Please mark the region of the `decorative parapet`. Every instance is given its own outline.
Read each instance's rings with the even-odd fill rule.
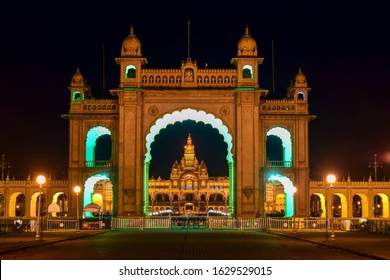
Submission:
[[[193,79],[197,87],[236,87],[237,83],[237,70],[233,69],[196,69],[194,75]],[[185,81],[183,81],[184,77],[182,69],[144,69],[142,72],[142,87],[182,87]]]
[[[0,179],[0,187],[23,187],[30,186],[39,187],[39,184],[34,180],[5,180],[1,181]],[[64,187],[68,187],[68,181],[66,180],[47,180],[43,186],[44,187],[56,186]]]
[[[281,100],[261,100],[259,110],[260,114],[289,114],[287,115],[294,114],[308,114],[308,104],[306,101],[298,100],[292,100],[285,99]]]
[[[341,182],[336,182],[333,184],[333,188],[352,188],[350,189],[359,188],[386,188],[390,189],[390,181],[339,181]],[[325,181],[310,181],[309,186],[311,188],[328,188],[330,184]]]
[[[112,99],[89,99],[87,100],[83,100],[81,103],[71,104],[70,113],[75,113],[86,114],[90,113],[97,114],[117,114],[118,112],[118,100]]]

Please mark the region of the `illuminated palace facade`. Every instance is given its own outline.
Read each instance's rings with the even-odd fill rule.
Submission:
[[[121,48],[121,56],[115,59],[120,68],[119,87],[110,90],[111,98],[104,100],[94,99],[90,89],[78,69],[73,77],[69,88],[70,106],[69,114],[63,115],[69,122],[70,139],[69,144],[69,188],[78,185],[82,186],[83,206],[92,202],[94,184],[101,179],[109,179],[112,184],[112,211],[114,216],[120,217],[150,215],[151,209],[149,182],[149,166],[152,161],[151,148],[156,136],[169,125],[188,120],[208,124],[219,132],[227,146],[226,163],[228,167],[229,189],[227,207],[229,216],[248,217],[261,216],[265,214],[265,193],[266,185],[269,180],[282,183],[285,196],[286,216],[293,216],[295,204],[295,213],[304,217],[309,211],[308,121],[314,118],[308,111],[309,88],[304,74],[299,70],[284,100],[266,100],[268,91],[262,88],[259,83],[259,67],[264,59],[258,56],[257,44],[250,34],[248,28],[238,42],[236,54],[231,60],[231,69],[221,69],[201,68],[189,56],[178,69],[150,69],[142,52],[141,44],[132,27],[130,33],[123,41]],[[267,149],[267,141],[269,137],[280,139],[280,147],[283,151],[283,155],[276,159]],[[97,158],[100,142],[104,138],[111,144],[106,157]],[[75,212],[74,201],[71,205],[71,211]],[[294,185],[299,190],[293,195]]]
[[[184,150],[184,154],[180,162],[175,161],[172,166],[169,180],[162,180],[160,177],[156,179],[152,177],[149,181],[149,196],[151,215],[171,214],[200,214],[206,215],[211,213],[225,215],[229,213],[228,205],[229,189],[229,177],[209,177],[206,164],[204,161],[199,162],[195,153],[195,147],[192,143],[191,137],[189,134]]]
[[[99,204],[103,212],[117,217],[144,216],[169,208],[178,212],[206,210],[214,202],[213,208],[225,211],[229,216],[244,217],[264,216],[269,213],[282,212],[285,217],[299,216],[304,217],[312,216],[325,217],[325,201],[332,201],[339,217],[389,217],[390,182],[335,182],[331,189],[326,182],[311,182],[309,178],[309,121],[316,117],[309,113],[309,87],[305,76],[301,70],[296,74],[283,99],[275,100],[267,98],[268,91],[259,85],[259,68],[263,61],[259,54],[257,44],[247,28],[238,42],[235,55],[230,59],[232,67],[228,69],[201,68],[189,56],[177,69],[149,69],[147,59],[142,52],[141,44],[132,27],[129,34],[123,41],[119,57],[115,58],[120,70],[118,87],[110,90],[107,99],[95,99],[79,68],[74,74],[69,85],[69,112],[61,116],[69,122],[69,164],[67,181],[48,180],[43,187],[42,206],[45,212],[50,204],[58,205],[60,210],[50,215],[76,217],[77,197],[73,190],[75,186],[80,186],[80,209],[91,203]],[[184,152],[184,168],[182,162],[174,164],[170,179],[166,181],[149,177],[149,166],[153,160],[151,154],[152,144],[160,131],[170,125],[188,120],[208,124],[220,134],[227,146],[226,161],[229,170],[225,177],[213,181],[206,173],[202,173],[201,163],[195,168],[195,161],[187,160],[193,154]],[[4,219],[19,217],[36,218],[39,187],[34,178],[21,181],[7,179],[0,180],[0,217]],[[275,152],[272,145],[277,147],[279,152]],[[189,179],[196,174],[197,180]],[[223,189],[212,189],[218,185]]]

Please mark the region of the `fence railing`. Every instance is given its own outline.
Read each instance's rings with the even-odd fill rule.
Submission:
[[[198,229],[221,230],[260,230],[264,229],[275,230],[281,230],[320,231],[331,230],[332,226],[335,230],[350,231],[359,231],[363,230],[375,233],[390,234],[390,219],[350,219],[336,218],[327,220],[319,218],[318,219],[306,218],[290,218],[286,219],[282,218],[235,218],[212,216],[174,216],[170,217],[145,217],[123,218],[114,218],[104,221],[93,221],[100,226],[91,228],[91,226],[84,227],[85,223],[90,225],[91,221],[80,221],[82,225],[79,229],[94,229],[111,228],[112,230],[119,229],[137,229],[141,230],[146,229]],[[6,220],[0,220],[0,232],[31,231],[36,231],[36,219],[10,219]],[[76,219],[43,219],[42,224],[42,230],[52,230],[56,231],[67,230],[76,230]]]
[[[133,218],[112,218],[111,223],[111,229],[137,229],[152,228],[181,229],[179,228],[191,229],[202,228],[212,230],[258,230],[262,229],[279,230],[308,230],[321,231],[330,230],[332,226],[336,230],[350,231],[363,230],[368,230],[373,232],[390,233],[390,220],[370,221],[359,219],[346,219],[338,218],[326,220],[324,219],[317,219],[291,218],[287,219],[279,218],[237,218],[215,217],[135,217]]]

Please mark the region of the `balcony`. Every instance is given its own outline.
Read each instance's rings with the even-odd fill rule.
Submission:
[[[96,168],[111,167],[113,166],[112,161],[85,161],[85,167],[92,168]]]
[[[292,161],[266,161],[265,166],[265,167],[272,168],[291,168],[292,166]]]

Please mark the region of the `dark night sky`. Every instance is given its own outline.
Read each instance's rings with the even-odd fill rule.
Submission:
[[[378,178],[390,177],[390,118],[388,85],[390,76],[390,39],[389,4],[384,1],[298,1],[240,1],[232,5],[225,1],[94,1],[6,1],[2,6],[0,17],[1,29],[0,60],[1,70],[0,81],[2,98],[0,104],[1,124],[0,151],[12,165],[10,175],[24,180],[29,173],[46,172],[60,179],[66,174],[68,145],[68,123],[59,116],[69,111],[68,85],[78,66],[92,88],[95,98],[111,98],[107,90],[119,85],[119,69],[113,60],[120,55],[121,42],[128,35],[131,23],[142,44],[142,52],[152,68],[179,68],[182,60],[187,58],[187,20],[191,19],[191,56],[201,68],[207,62],[210,68],[229,68],[230,60],[236,53],[237,44],[247,24],[252,37],[257,41],[260,56],[265,58],[259,77],[262,88],[272,89],[271,44],[274,40],[276,93],[270,91],[269,97],[283,98],[286,88],[301,66],[312,90],[309,96],[310,112],[318,118],[309,124],[311,179],[322,179],[325,174],[332,171],[340,178],[350,173],[352,179],[358,180],[369,175],[368,163],[373,160],[376,152],[385,167],[379,170]],[[160,137],[176,143],[179,151],[172,151],[166,163],[168,170],[175,159],[180,159],[189,129],[199,130],[199,134],[192,132],[199,160],[205,160],[210,172],[219,173],[218,162],[214,163],[216,148],[203,152],[210,143],[222,144],[214,132],[205,125],[167,128],[174,139],[162,132]],[[106,85],[103,91],[103,42]],[[161,139],[163,150],[168,150]]]

